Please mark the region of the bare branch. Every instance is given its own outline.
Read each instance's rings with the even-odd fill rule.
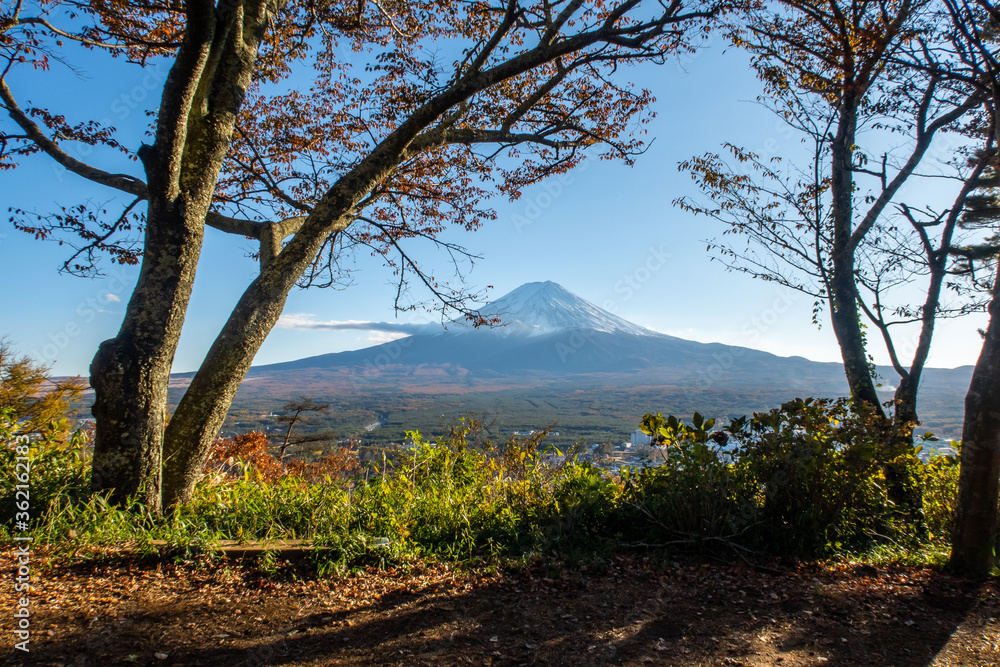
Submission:
[[[130,175],[110,173],[87,164],[71,156],[49,137],[20,109],[5,80],[0,79],[0,99],[11,117],[37,146],[67,170],[93,182],[113,188],[140,198],[146,198],[147,188],[144,182]]]

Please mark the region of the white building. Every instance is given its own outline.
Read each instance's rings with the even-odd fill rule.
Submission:
[[[632,447],[636,447],[644,445],[650,445],[652,441],[652,436],[644,433],[640,430],[636,430],[631,435],[630,443]]]

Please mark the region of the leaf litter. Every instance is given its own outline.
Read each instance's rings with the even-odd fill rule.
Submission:
[[[443,563],[412,563],[381,570],[370,568],[345,576],[314,578],[303,565],[290,563],[268,575],[249,562],[156,562],[133,560],[74,563],[36,561],[31,600],[31,654],[13,650],[9,641],[0,663],[60,666],[148,664],[179,666],[212,665],[651,665],[881,665],[885,666],[1000,665],[1000,581],[972,584],[928,568],[871,566],[840,562],[761,567],[731,564],[659,562],[624,555],[590,568],[549,562],[508,571]],[[13,620],[8,613],[0,621],[0,629],[10,638]],[[12,589],[3,590],[4,608],[13,609]],[[9,570],[14,562],[6,554],[0,561]]]

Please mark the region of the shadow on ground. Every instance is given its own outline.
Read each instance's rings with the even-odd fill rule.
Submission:
[[[928,570],[806,567],[780,572],[716,565],[663,570],[628,559],[614,562],[599,574],[571,570],[486,576],[442,570],[397,576],[374,573],[358,578],[278,586],[249,576],[226,582],[211,572],[186,578],[181,570],[164,574],[143,566],[131,576],[142,585],[110,603],[86,607],[86,600],[64,597],[61,604],[35,610],[31,655],[7,654],[14,664],[82,666],[124,664],[253,666],[276,665],[646,665],[886,665],[903,666],[1000,664],[1000,596],[997,581],[975,586]],[[114,577],[111,569],[86,575],[91,590],[101,590],[102,576]],[[63,573],[62,583],[79,580],[79,573]]]

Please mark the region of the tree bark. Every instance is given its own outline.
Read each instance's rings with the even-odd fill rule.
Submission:
[[[271,227],[261,238],[262,264],[261,273],[246,290],[215,341],[176,409],[167,428],[164,443],[162,496],[167,507],[188,502],[201,475],[212,445],[238,389],[259,349],[279,318],[289,291],[316,256],[328,236],[343,230],[352,222],[351,211],[379,183],[384,181],[408,151],[427,149],[420,133],[450,108],[481,89],[560,56],[560,52],[541,47],[533,52],[534,58],[505,63],[474,78],[461,80],[422,107],[375,148],[369,156],[337,182],[303,221],[296,219],[285,231],[295,231],[292,240],[282,250],[274,235],[282,233]]]
[[[982,155],[957,196],[951,209],[944,221],[944,227],[937,247],[933,246],[927,233],[910,217],[912,225],[920,236],[926,255],[929,272],[929,280],[925,301],[921,309],[921,330],[909,369],[903,368],[896,355],[896,350],[885,326],[883,332],[893,364],[901,378],[894,396],[894,419],[898,430],[908,425],[918,423],[917,401],[919,385],[930,351],[941,300],[941,294],[947,274],[948,251],[952,244],[956,228],[969,196],[975,189],[992,156],[991,151],[989,155]],[[910,212],[904,211],[908,218]]]
[[[913,448],[913,430],[919,422],[918,409],[918,389],[932,341],[946,268],[947,255],[943,251],[939,257],[929,256],[930,281],[921,314],[921,330],[909,369],[900,367],[890,340],[886,342],[901,378],[893,397],[893,415],[888,437],[888,457],[897,451],[901,454]],[[921,486],[912,480],[906,463],[900,465],[884,466],[890,497],[897,506],[907,511],[912,518],[923,527],[923,492]],[[949,219],[941,243],[944,249],[949,248],[958,213],[957,209]]]
[[[851,397],[869,406],[885,418],[869,367],[864,337],[861,327],[855,280],[854,201],[853,152],[857,128],[857,98],[850,90],[850,85],[845,84],[846,92],[842,101],[837,131],[831,143],[831,212],[834,228],[831,259],[832,267],[828,281],[831,321],[841,352]],[[845,72],[853,71],[853,66],[844,66]]]
[[[853,257],[848,257],[839,262],[839,270],[845,274],[850,271],[852,275],[845,280],[835,269],[830,281],[830,286],[832,299],[831,320],[841,353],[850,392],[853,399],[868,406],[884,419],[885,415],[871,373],[865,341],[860,324],[856,290],[853,280]]]
[[[121,503],[131,496],[135,496],[154,511],[159,511],[161,455],[167,388],[174,355],[180,336],[202,242],[203,230],[196,225],[185,224],[183,211],[178,211],[170,220],[162,220],[167,216],[152,211],[147,228],[145,251],[138,284],[130,300],[125,319],[117,337],[102,343],[91,365],[91,384],[95,391],[95,401],[92,411],[96,420],[91,486],[95,492],[110,491],[112,502]]]
[[[960,458],[960,471],[956,523],[949,566],[957,573],[970,578],[980,579],[988,577],[995,561],[994,551],[998,520],[998,502],[1000,498],[1000,267],[994,281],[992,297],[989,307],[990,318],[981,353],[977,362],[966,398],[966,409]]]
[[[154,511],[160,511],[162,454],[167,390],[173,360],[193,286],[205,225],[214,196],[215,186],[228,150],[238,110],[249,87],[261,39],[274,6],[267,0],[247,0],[219,14],[212,1],[187,2],[187,30],[164,87],[153,146],[145,146],[138,152],[147,174],[148,210],[141,272],[117,337],[102,343],[91,365],[91,383],[95,391],[94,413],[96,424],[91,487],[94,492],[110,492],[111,501],[121,503],[132,495]]]
[[[917,400],[920,381],[930,350],[940,302],[940,295],[946,273],[946,253],[942,252],[940,259],[929,258],[930,280],[926,299],[921,311],[921,329],[916,348],[909,368],[900,373],[900,380],[894,395],[894,420],[897,430],[901,430],[918,422]],[[942,246],[945,250],[950,246],[955,220],[950,220],[943,237]]]
[[[166,507],[188,502],[200,477],[214,440],[225,418],[232,401],[256,354],[280,316],[291,284],[286,290],[277,280],[269,280],[262,275],[251,284],[230,316],[182,398],[167,428],[164,444],[163,477],[163,500]]]

